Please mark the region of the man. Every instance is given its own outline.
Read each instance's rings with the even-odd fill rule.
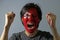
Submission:
[[[53,28],[57,25],[55,25],[56,15],[52,14],[49,12],[46,16],[48,23],[51,27],[53,33],[53,37],[49,32],[38,30],[39,24],[39,23],[42,19],[42,14],[41,9],[37,4],[31,3],[29,3],[25,5],[22,9],[20,13],[22,23],[24,26],[25,30],[21,32],[17,33],[14,33],[9,39],[10,40],[54,40],[53,38],[56,38],[54,39],[56,40],[59,39],[55,37],[57,36],[58,37],[57,31],[55,32],[53,31],[57,29]],[[3,40],[8,40],[8,35],[9,30],[10,26],[14,19],[15,15],[13,12],[8,12],[10,13],[6,14],[6,20],[4,28],[2,35],[0,39]],[[56,34],[56,35],[55,36],[55,34]]]

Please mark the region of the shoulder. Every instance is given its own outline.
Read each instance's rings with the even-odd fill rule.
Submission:
[[[43,31],[39,31],[38,34],[38,36],[39,34],[42,39],[43,37],[49,39],[53,39],[53,37],[51,33],[49,32]]]
[[[24,32],[22,31],[23,32],[13,33],[12,36],[8,39],[11,40],[17,40],[21,39],[21,34]]]

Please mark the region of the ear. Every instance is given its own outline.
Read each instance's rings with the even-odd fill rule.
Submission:
[[[21,21],[23,21],[23,18],[21,18]]]

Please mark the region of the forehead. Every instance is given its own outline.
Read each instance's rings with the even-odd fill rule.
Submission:
[[[35,8],[31,8],[25,13],[29,14],[33,14],[38,15],[37,9]]]

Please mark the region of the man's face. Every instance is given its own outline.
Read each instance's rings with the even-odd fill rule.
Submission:
[[[22,21],[27,32],[32,33],[38,28],[38,26],[40,19],[38,17],[38,13],[36,9],[37,8],[30,8],[22,17]]]

